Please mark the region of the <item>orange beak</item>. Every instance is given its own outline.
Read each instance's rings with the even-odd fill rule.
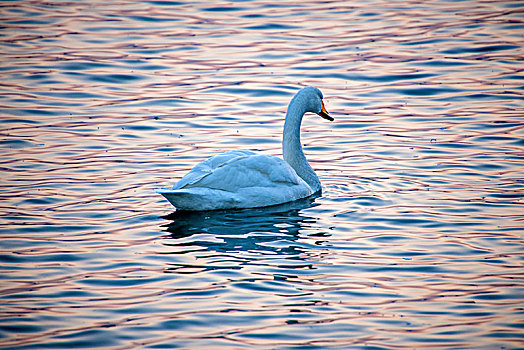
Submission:
[[[329,120],[330,121],[334,121],[334,118],[330,116],[325,107],[323,101],[321,101],[322,105],[321,111],[317,114],[320,116],[325,119]]]

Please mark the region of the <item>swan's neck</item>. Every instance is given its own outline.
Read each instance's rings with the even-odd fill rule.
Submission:
[[[314,192],[321,190],[321,184],[316,174],[307,161],[303,152],[300,137],[300,129],[302,118],[305,113],[305,109],[300,102],[294,99],[290,103],[286,115],[283,136],[283,155],[284,159],[307,184],[311,187]]]

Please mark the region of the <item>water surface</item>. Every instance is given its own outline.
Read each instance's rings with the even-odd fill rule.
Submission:
[[[341,2],[247,1],[219,2],[181,1],[3,2],[0,6],[0,166],[1,228],[0,346],[11,349],[129,348],[392,349],[508,349],[523,347],[523,114],[524,5],[518,2],[438,1],[345,1]],[[178,214],[154,189],[169,187],[199,161],[226,150],[246,148],[279,156],[284,112],[291,97],[303,85],[319,86],[335,123],[308,114],[301,129],[305,152],[325,188],[321,197],[272,208],[211,213]]]

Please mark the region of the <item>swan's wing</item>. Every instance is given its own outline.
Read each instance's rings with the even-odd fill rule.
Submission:
[[[258,155],[249,151],[231,151],[211,158],[199,164],[189,173],[177,183],[173,189],[192,188],[199,187],[233,192],[237,192],[241,189],[253,187],[260,188],[270,188],[276,191],[280,186],[287,187],[301,185],[305,185],[305,183],[296,173],[287,162],[279,158],[268,155]]]
[[[184,188],[195,187],[193,185],[197,183],[205,177],[213,173],[217,169],[230,163],[255,154],[254,152],[243,150],[237,150],[233,151],[229,151],[212,157],[198,164],[178,182],[173,186],[173,190]]]

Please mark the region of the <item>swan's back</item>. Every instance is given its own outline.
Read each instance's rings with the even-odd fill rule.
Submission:
[[[236,150],[232,151],[229,151],[212,157],[194,166],[190,172],[188,173],[172,187],[172,190],[194,187],[198,182],[212,174],[221,168],[235,162],[255,154],[256,153],[246,150]]]
[[[303,198],[313,194],[312,189],[296,173],[286,161],[270,155],[261,155],[245,150],[235,150],[214,156],[198,164],[169,190],[158,191],[163,195],[179,210],[206,210],[260,207],[279,204]]]

